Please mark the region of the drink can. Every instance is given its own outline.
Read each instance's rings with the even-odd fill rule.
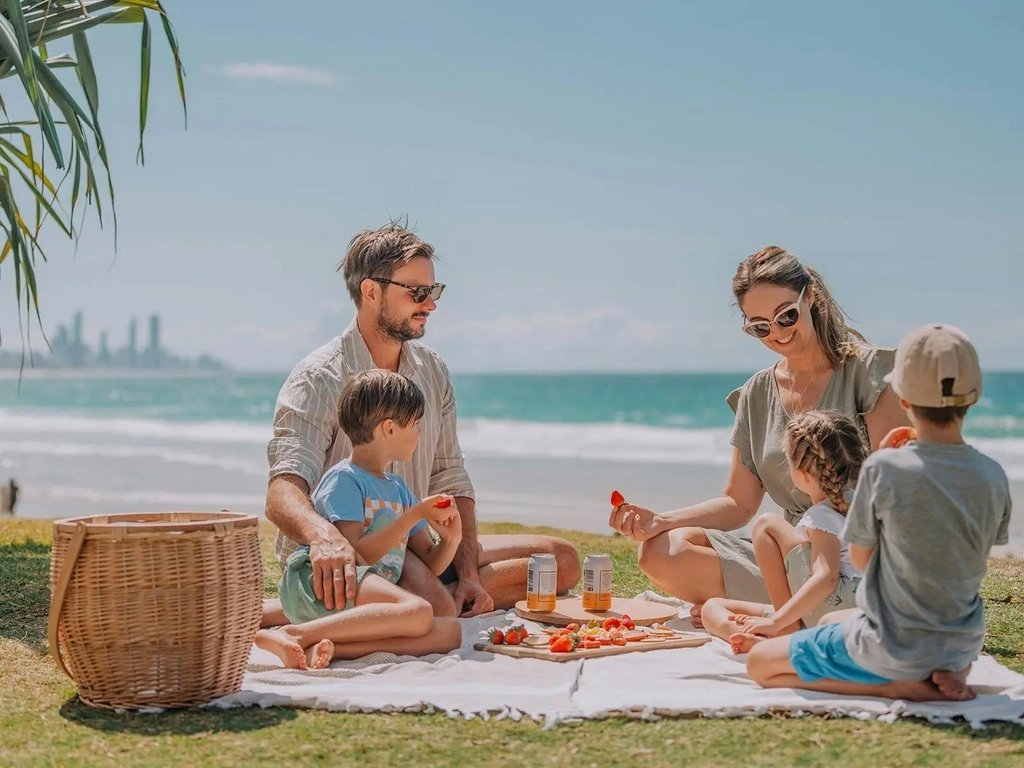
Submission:
[[[583,581],[582,604],[583,609],[589,611],[607,611],[611,609],[612,595],[612,563],[609,554],[588,554],[584,560],[583,569]]]
[[[556,606],[557,576],[557,563],[553,554],[538,554],[531,555],[528,566],[527,593],[527,610],[534,611],[554,611]]]

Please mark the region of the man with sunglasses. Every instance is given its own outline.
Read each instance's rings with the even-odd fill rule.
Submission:
[[[314,593],[330,610],[355,596],[357,555],[335,527],[315,512],[308,496],[326,470],[348,456],[353,446],[339,424],[338,401],[348,376],[377,367],[409,376],[424,392],[426,403],[418,446],[410,462],[390,464],[386,471],[400,476],[419,499],[439,492],[453,495],[462,520],[463,538],[451,567],[438,579],[412,552],[407,553],[399,586],[430,601],[437,616],[469,616],[511,606],[525,595],[528,557],[537,552],[554,554],[558,565],[558,592],[564,593],[579,581],[579,557],[569,541],[545,536],[477,536],[475,495],[458,440],[454,391],[446,365],[437,353],[418,341],[446,286],[434,279],[434,248],[403,227],[394,223],[355,235],[339,267],[357,311],[351,325],[338,337],[310,354],[294,369],[279,393],[274,420],[274,435],[268,446],[270,472],[265,516],[279,528],[274,548],[282,564],[298,544],[310,545]],[[263,626],[287,623],[278,600],[269,600],[264,605]]]

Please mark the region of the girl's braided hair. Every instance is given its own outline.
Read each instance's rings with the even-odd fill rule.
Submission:
[[[868,450],[860,429],[854,421],[843,414],[833,411],[808,411],[795,415],[786,427],[786,455],[791,467],[804,470],[819,484],[827,499],[838,512],[845,514],[848,510],[848,506],[843,493],[856,483],[862,465],[868,454]]]

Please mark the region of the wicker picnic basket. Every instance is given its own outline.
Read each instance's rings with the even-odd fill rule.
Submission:
[[[79,698],[88,705],[108,709],[176,708],[199,705],[239,690],[251,647],[260,623],[263,585],[257,517],[225,512],[213,513],[182,512],[96,516],[58,520],[54,524],[50,576],[52,596],[48,627],[49,651],[60,668],[77,684]]]

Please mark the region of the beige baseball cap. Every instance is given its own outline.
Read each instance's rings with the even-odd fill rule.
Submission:
[[[910,332],[900,342],[896,351],[894,369],[884,379],[901,399],[915,406],[935,408],[972,405],[978,402],[982,388],[982,374],[976,350],[964,332],[954,326],[942,324],[931,324]]]

